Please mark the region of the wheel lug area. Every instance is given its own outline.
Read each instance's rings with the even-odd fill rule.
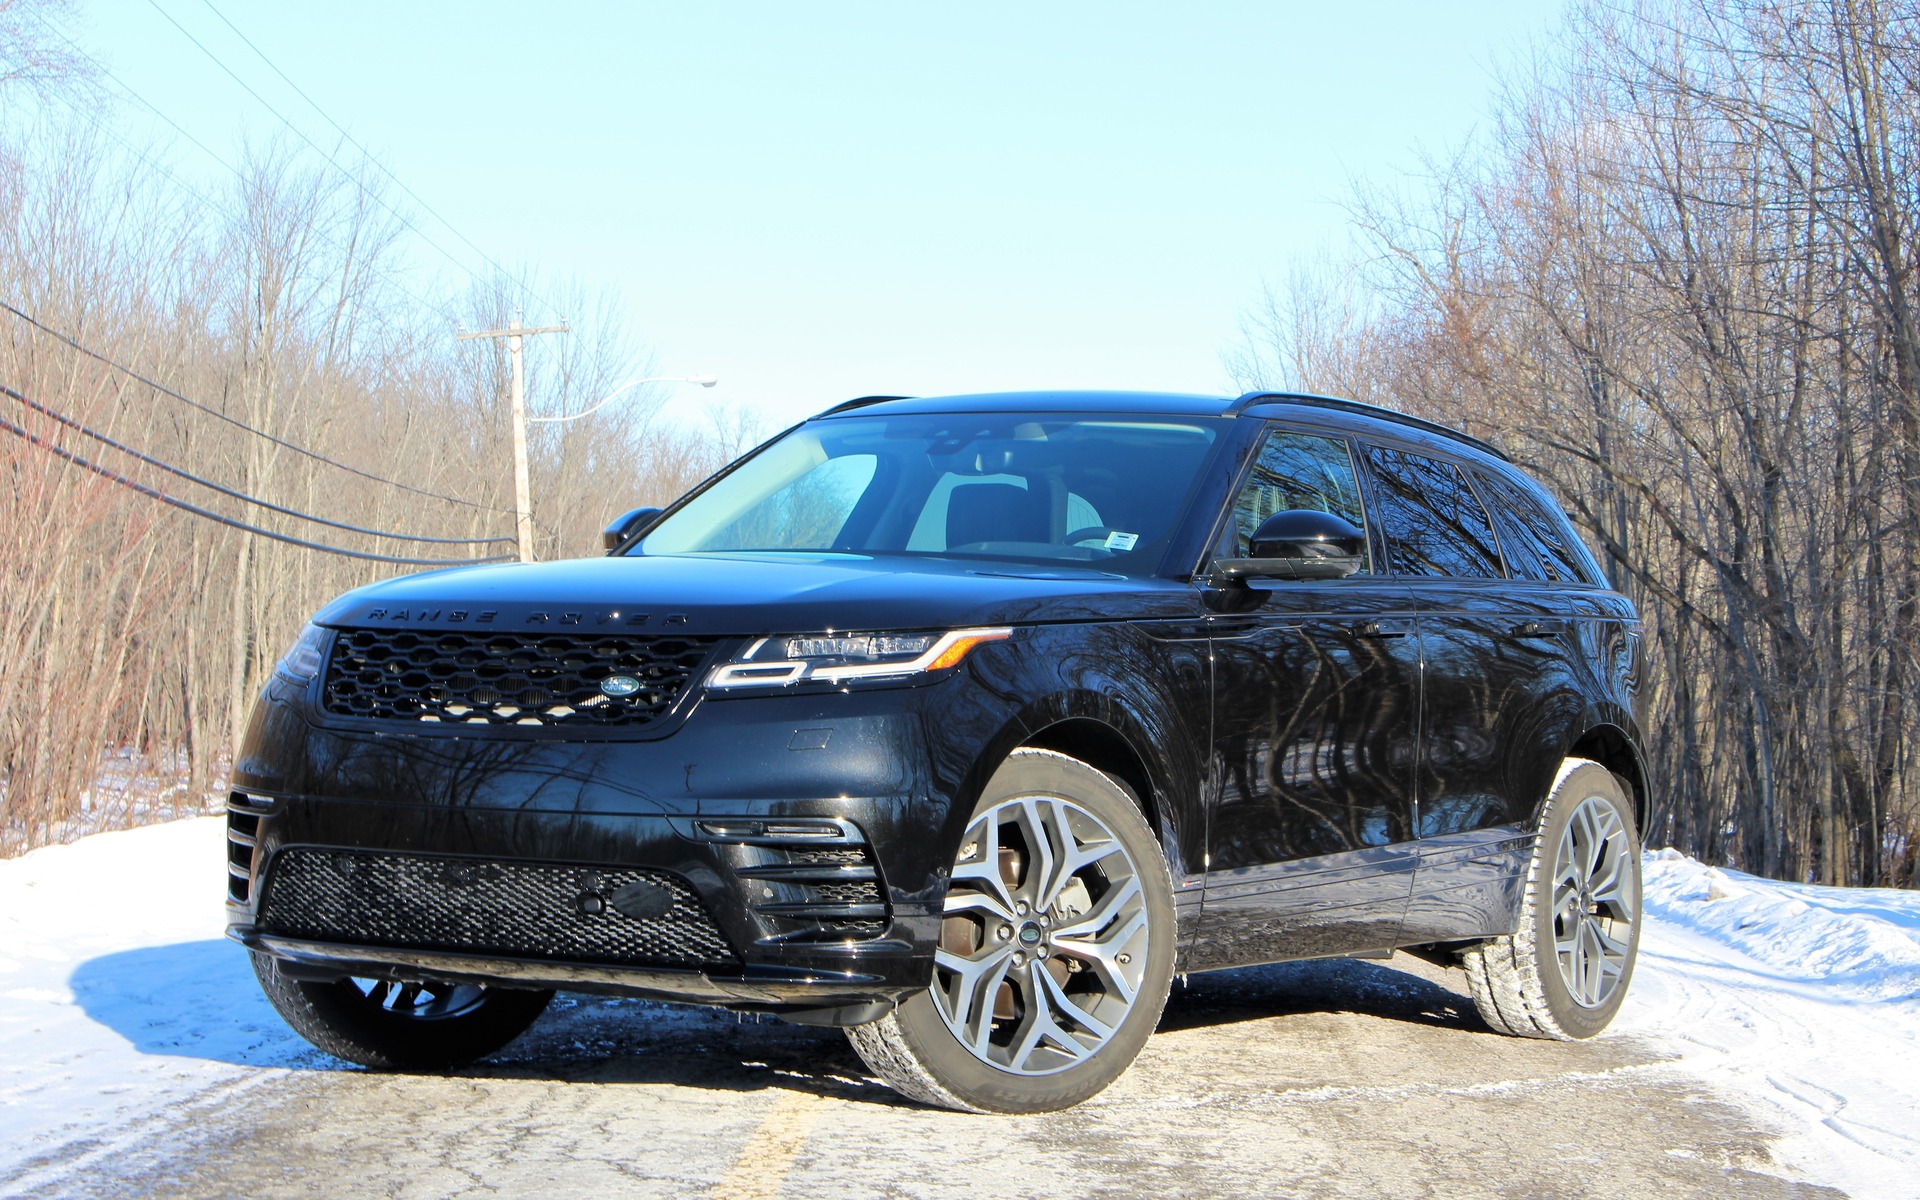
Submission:
[[[996,935],[999,941],[1009,941],[1013,936],[1014,932],[1013,926],[1009,924],[1001,924],[996,931]]]
[[[1017,914],[1024,917],[1031,912],[1030,905],[1025,901],[1020,901],[1016,903],[1015,910]]]

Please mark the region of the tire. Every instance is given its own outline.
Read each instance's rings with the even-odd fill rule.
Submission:
[[[1586,759],[1566,759],[1548,797],[1523,892],[1518,931],[1472,946],[1461,955],[1478,1011],[1493,1030],[1517,1036],[1563,1040],[1590,1038],[1606,1028],[1620,1008],[1632,979],[1641,927],[1641,872],[1639,843],[1626,786],[1604,766]]]
[[[1162,851],[1131,794],[1105,774],[1080,761],[1047,749],[1020,749],[1009,756],[984,789],[956,856],[932,983],[880,1020],[846,1030],[854,1049],[879,1078],[904,1095],[930,1105],[970,1112],[1035,1113],[1071,1107],[1100,1092],[1128,1068],[1159,1021],[1173,973],[1175,936],[1171,881]]]
[[[460,1067],[503,1048],[526,1030],[546,1009],[554,993],[438,983],[404,983],[359,979],[316,982],[291,979],[280,973],[272,956],[254,952],[252,966],[269,1001],[295,1031],[324,1052],[365,1067],[403,1071],[441,1071]]]

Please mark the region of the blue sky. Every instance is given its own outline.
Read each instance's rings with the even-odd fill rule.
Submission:
[[[1289,259],[1340,233],[1348,177],[1383,179],[1417,166],[1416,148],[1454,146],[1483,118],[1497,67],[1558,15],[1552,3],[1411,4],[719,4],[212,3],[451,224],[497,259],[617,292],[662,373],[714,372],[722,385],[685,399],[750,405],[770,422],[796,418],[852,395],[1076,386],[1219,390],[1229,385],[1219,359],[1265,279],[1283,279]],[[130,86],[218,152],[273,134],[280,125],[145,0],[81,0],[61,23]],[[333,133],[199,0],[156,2],[318,142]],[[221,170],[187,146],[174,159],[183,173],[212,183]],[[480,257],[422,214],[421,228],[471,266]],[[423,270],[459,278],[424,242],[415,245]],[[159,127],[129,107],[119,115],[133,131]]]

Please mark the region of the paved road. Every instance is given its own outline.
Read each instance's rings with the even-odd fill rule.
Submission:
[[[272,1073],[166,1114],[109,1156],[72,1146],[68,1168],[36,1185],[59,1196],[434,1197],[913,1197],[988,1200],[999,1197],[1603,1197],[1738,1200],[1840,1196],[1772,1176],[1764,1129],[1704,1092],[1648,1045],[1623,1037],[1573,1045],[1517,1041],[1484,1031],[1457,975],[1401,958],[1390,966],[1357,962],[1308,963],[1199,976],[1176,988],[1161,1030],[1126,1077],[1095,1101],[1067,1113],[1021,1118],[967,1116],[910,1107],[868,1078],[838,1033],[665,1005],[564,995],[537,1027],[499,1059],[451,1078],[367,1074],[315,1056],[312,1069]]]

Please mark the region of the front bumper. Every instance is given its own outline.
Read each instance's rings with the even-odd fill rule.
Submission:
[[[229,936],[308,977],[415,977],[619,993],[835,1019],[868,1019],[929,982],[947,873],[966,806],[954,803],[976,746],[1006,717],[978,706],[979,689],[952,687],[703,701],[668,738],[572,741],[337,727],[310,722],[306,691],[279,680],[263,696],[237,767],[229,820]],[[609,905],[616,884],[641,875],[675,895],[673,912],[628,914]],[[651,937],[649,921],[710,922],[713,944]],[[938,749],[923,710],[938,705]],[[299,873],[308,891],[274,895]]]
[[[655,967],[615,967],[577,963],[555,963],[496,956],[411,950],[289,939],[235,926],[228,935],[250,949],[279,959],[281,971],[296,978],[329,979],[344,977],[438,980],[530,989],[560,989],[702,1004],[782,1015],[811,1024],[857,1024],[880,1017],[913,988],[889,983],[882,975],[852,971],[827,973],[751,964],[734,973],[712,975],[696,970]]]

